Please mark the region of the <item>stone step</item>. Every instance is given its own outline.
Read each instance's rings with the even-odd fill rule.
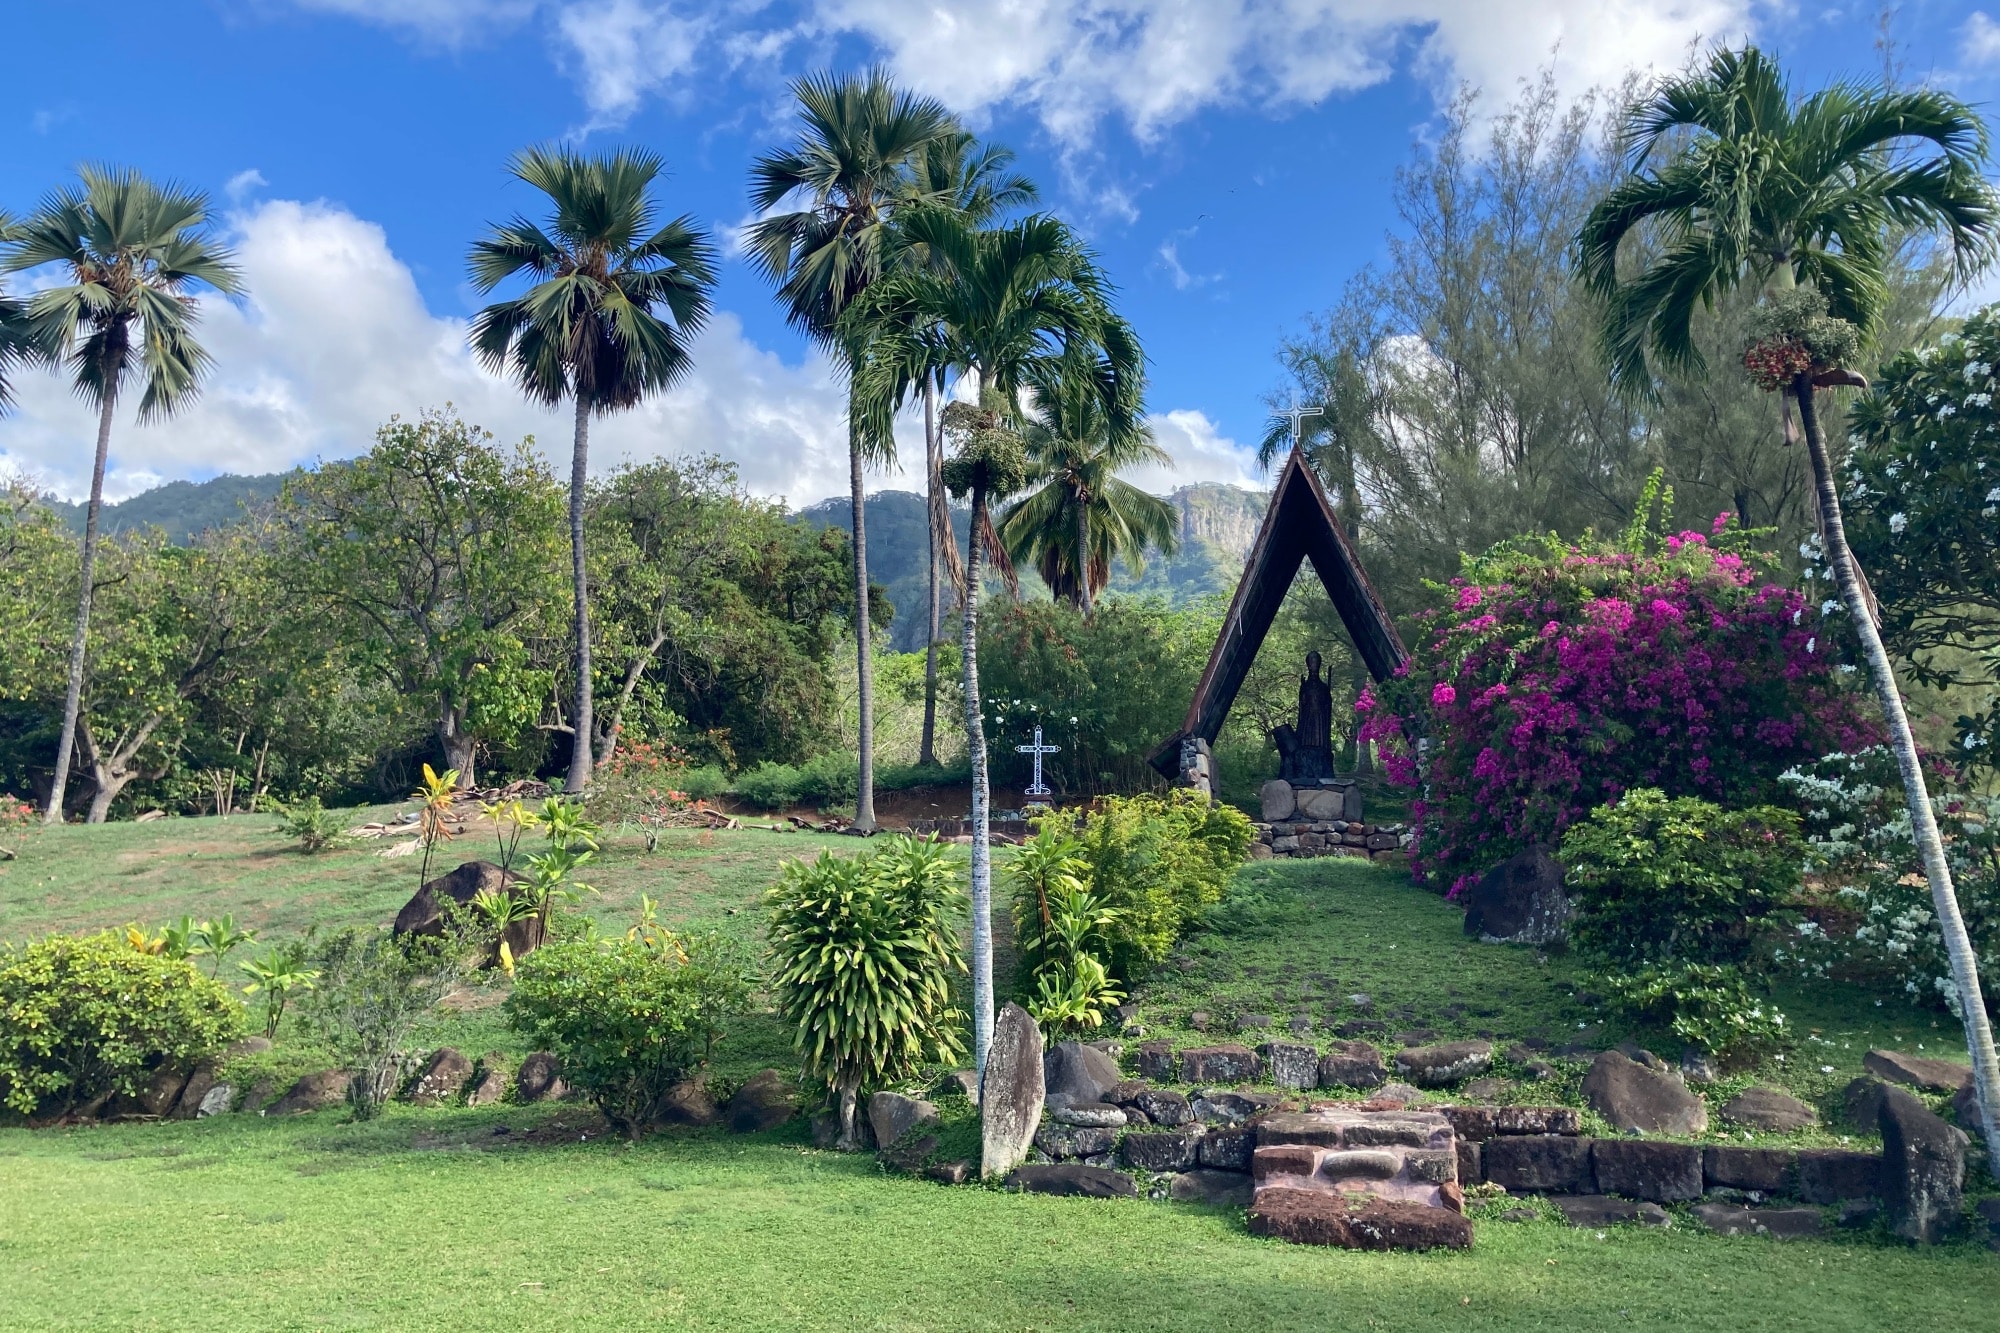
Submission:
[[[1361,1250],[1397,1250],[1466,1249],[1472,1244],[1472,1225],[1463,1214],[1448,1208],[1283,1185],[1258,1187],[1247,1217],[1250,1232],[1298,1243]]]

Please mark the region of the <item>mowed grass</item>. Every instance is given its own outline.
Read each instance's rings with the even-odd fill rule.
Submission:
[[[390,922],[419,886],[420,855],[384,858],[388,840],[346,840],[316,855],[306,855],[280,833],[274,815],[238,815],[40,829],[27,837],[18,860],[0,863],[0,940],[20,941],[57,931],[80,932],[138,922],[155,925],[187,915],[202,919],[228,913],[272,938],[357,924]],[[643,894],[659,903],[663,918],[681,921],[724,917],[754,904],[786,857],[815,856],[822,847],[850,853],[860,844],[853,838],[753,828],[704,834],[693,830],[670,830],[655,853],[647,853],[638,833],[613,828],[582,878],[599,892],[585,896],[581,908],[608,923],[633,920]],[[431,874],[440,875],[465,860],[499,860],[491,825],[477,819],[466,834],[435,849]],[[348,828],[409,806],[340,811]],[[520,855],[541,849],[532,834],[521,843]]]
[[[391,1108],[382,1121],[356,1126],[335,1110],[283,1121],[247,1116],[53,1130],[0,1129],[0,1328],[437,1329],[522,1328],[1252,1329],[1872,1329],[1930,1319],[1978,1328],[2000,1301],[2000,1260],[1973,1239],[1920,1252],[1863,1232],[1792,1244],[1703,1234],[1683,1213],[1670,1231],[1499,1222],[1504,1200],[1480,1205],[1474,1250],[1458,1255],[1369,1255],[1294,1247],[1250,1237],[1240,1213],[1158,1203],[1058,1200],[886,1175],[871,1159],[811,1151],[799,1124],[766,1136],[668,1132],[633,1147],[601,1137],[587,1107]],[[1228,899],[1136,996],[1149,1033],[1187,1042],[1227,1040],[1239,1014],[1308,1015],[1323,1049],[1333,1025],[1365,1014],[1386,1022],[1385,1047],[1404,1029],[1610,1043],[1623,1034],[1576,991],[1571,961],[1467,941],[1458,911],[1391,870],[1353,862],[1253,863]],[[266,819],[243,817],[53,831],[0,873],[0,939],[228,911],[269,934],[389,919],[415,885],[416,864],[358,847],[309,858],[287,849]],[[650,857],[636,837],[610,837],[586,909],[621,929],[648,893],[669,922],[709,921],[753,941],[762,927],[756,901],[784,857],[858,849],[853,839],[751,831],[675,834]],[[1812,1026],[1788,1055],[1711,1093],[1712,1106],[1750,1077],[1810,1096],[1829,1118],[1868,1044],[1951,1052],[1952,1032],[1884,997],[1822,986],[1781,997]],[[418,1045],[518,1053],[491,990],[473,989],[419,1033]],[[764,1013],[739,1020],[716,1055],[723,1079],[793,1062],[784,1025]],[[1522,1099],[1574,1096],[1578,1064],[1553,1084],[1522,1084]],[[471,838],[447,848],[443,864],[489,852]],[[1212,1015],[1206,1035],[1186,1026],[1195,1008]],[[1849,1132],[1834,1121],[1804,1143]]]
[[[0,1136],[0,1328],[9,1329],[749,1329],[1594,1329],[1867,1330],[1894,1326],[1983,1327],[2000,1297],[2000,1262],[1969,1243],[1923,1251],[1844,1239],[1790,1245],[1676,1229],[1580,1231],[1552,1222],[1483,1222],[1469,1254],[1373,1255],[1288,1246],[1249,1237],[1238,1214],[1157,1203],[1049,1199],[886,1176],[868,1159],[811,1151],[783,1133],[744,1140],[719,1133],[661,1135],[635,1147],[602,1141],[495,1148],[552,1113],[502,1107],[451,1111],[395,1108],[379,1123],[347,1126],[335,1111],[284,1122],[243,1117]]]

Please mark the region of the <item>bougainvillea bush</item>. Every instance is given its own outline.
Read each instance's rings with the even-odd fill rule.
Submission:
[[[1762,804],[1782,795],[1776,780],[1788,767],[1873,741],[1852,670],[1838,663],[1818,609],[1772,578],[1773,562],[1755,554],[1725,513],[1707,530],[1652,536],[1637,524],[1616,542],[1520,538],[1467,561],[1461,576],[1442,589],[1444,604],[1424,616],[1411,661],[1396,678],[1359,699],[1364,737],[1379,743],[1390,778],[1421,789],[1412,807],[1417,875],[1453,896],[1493,864],[1531,845],[1556,846],[1566,828],[1631,787],[1651,787],[1732,807]]]

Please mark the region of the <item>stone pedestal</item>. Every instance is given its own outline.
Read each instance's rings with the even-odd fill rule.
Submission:
[[[1260,790],[1262,819],[1256,823],[1258,843],[1252,850],[1252,856],[1306,857],[1339,856],[1383,860],[1404,856],[1411,837],[1402,824],[1379,826],[1364,822],[1360,791],[1354,779],[1330,779],[1310,785],[1278,779],[1265,783]]]
[[[1354,779],[1327,779],[1313,784],[1293,783],[1281,778],[1264,784],[1260,791],[1264,821],[1274,823],[1293,820],[1361,822],[1363,817],[1360,791]]]

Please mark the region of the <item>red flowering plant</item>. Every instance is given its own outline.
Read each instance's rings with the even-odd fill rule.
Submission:
[[[1421,789],[1412,806],[1418,878],[1456,895],[1485,870],[1528,845],[1555,846],[1569,826],[1630,788],[1647,787],[1736,807],[1760,804],[1782,795],[1776,779],[1786,768],[1874,741],[1849,670],[1837,662],[1827,627],[1800,594],[1771,580],[1775,562],[1750,550],[1750,538],[1722,514],[1707,532],[1653,533],[1639,520],[1615,544],[1588,537],[1573,546],[1553,537],[1515,539],[1465,563],[1462,576],[1436,588],[1445,604],[1424,614],[1414,657],[1396,678],[1360,697],[1361,737],[1377,742],[1391,780]],[[1658,497],[1657,476],[1641,513]]]

